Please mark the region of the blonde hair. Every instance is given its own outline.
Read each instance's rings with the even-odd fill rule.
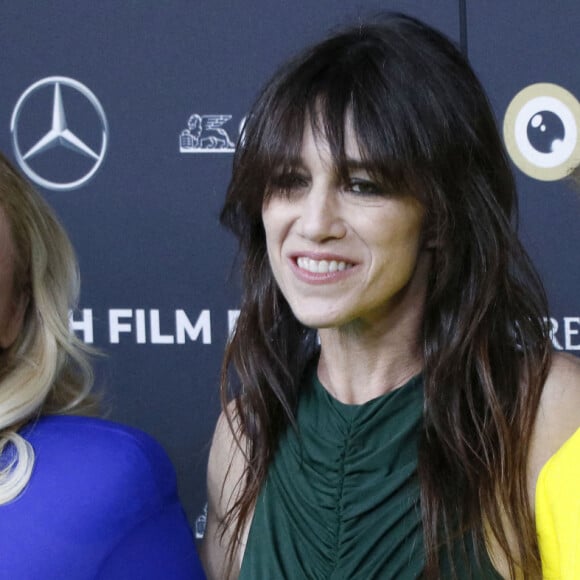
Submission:
[[[90,393],[93,378],[88,356],[91,350],[71,333],[68,312],[76,306],[80,285],[79,273],[74,251],[66,234],[48,205],[0,153],[0,205],[9,223],[14,249],[14,291],[17,299],[27,301],[22,327],[14,343],[0,352],[0,455],[9,445],[13,447],[12,459],[0,469],[0,506],[15,498],[24,489],[30,478],[34,463],[34,452],[31,445],[17,432],[23,425],[45,414],[94,412],[95,402]]]

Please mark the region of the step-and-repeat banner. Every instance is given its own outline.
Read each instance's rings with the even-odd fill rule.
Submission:
[[[13,159],[55,209],[70,234],[80,259],[83,287],[80,307],[71,320],[77,334],[104,354],[96,361],[98,385],[105,390],[111,418],[142,428],[160,440],[176,465],[182,499],[193,525],[205,502],[205,467],[212,430],[219,411],[217,384],[222,351],[237,314],[239,288],[235,265],[236,247],[233,238],[219,227],[218,220],[240,124],[262,84],[286,58],[333,29],[386,10],[403,11],[426,20],[463,45],[489,93],[513,163],[519,186],[522,236],[545,281],[550,298],[554,348],[580,355],[580,194],[565,176],[572,159],[580,159],[580,4],[575,0],[552,3],[541,0],[500,0],[316,1],[254,0],[245,3],[220,0],[168,0],[161,2],[126,0],[56,0],[52,2],[23,0],[1,3],[0,22],[0,149]]]

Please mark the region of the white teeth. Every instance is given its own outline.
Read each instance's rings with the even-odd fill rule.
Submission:
[[[299,268],[306,270],[312,273],[330,273],[338,271],[343,271],[352,267],[352,264],[348,264],[343,261],[314,260],[306,257],[299,257],[297,260],[297,264]]]

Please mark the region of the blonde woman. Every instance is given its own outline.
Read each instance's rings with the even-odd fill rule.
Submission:
[[[188,579],[202,577],[191,535],[178,499],[173,468],[161,447],[144,433],[111,422],[80,415],[96,412],[91,390],[92,376],[85,349],[69,330],[68,315],[78,295],[79,279],[75,255],[64,231],[45,202],[0,153],[0,538],[0,578],[66,580],[161,579]]]

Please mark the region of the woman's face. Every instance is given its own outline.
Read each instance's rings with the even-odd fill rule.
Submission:
[[[17,337],[22,325],[24,306],[24,298],[16,296],[14,286],[14,272],[15,266],[14,259],[15,251],[9,219],[0,205],[0,348],[6,349],[14,342]]]
[[[376,185],[364,166],[352,130],[346,133],[346,152],[350,168],[349,181],[342,183],[332,163],[328,145],[322,138],[315,138],[309,124],[305,129],[300,161],[292,170],[274,176],[271,195],[263,205],[262,215],[266,236],[268,256],[275,279],[296,317],[305,325],[317,328],[340,327],[354,322],[373,323],[387,317],[394,317],[395,322],[402,308],[422,308],[428,270],[428,260],[421,246],[424,209],[415,198],[396,192],[386,192]]]

